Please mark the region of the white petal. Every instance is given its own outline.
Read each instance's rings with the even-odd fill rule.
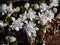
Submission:
[[[15,18],[13,17],[11,17],[12,21],[15,21]]]
[[[19,27],[15,27],[15,30],[18,31],[19,31]]]
[[[30,31],[29,33],[28,31],[27,36],[31,37],[32,36]]]

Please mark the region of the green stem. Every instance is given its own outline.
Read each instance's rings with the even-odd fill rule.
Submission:
[[[8,35],[7,44],[8,45],[9,45],[9,37]]]

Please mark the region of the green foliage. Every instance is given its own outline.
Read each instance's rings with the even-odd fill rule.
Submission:
[[[8,24],[12,24],[12,22],[11,17],[6,17],[5,22]]]
[[[22,12],[23,14],[26,10],[26,8],[22,8]]]
[[[9,44],[12,45],[17,45],[17,41],[16,41],[12,43]]]
[[[46,2],[46,0],[40,0],[39,3],[40,4]]]

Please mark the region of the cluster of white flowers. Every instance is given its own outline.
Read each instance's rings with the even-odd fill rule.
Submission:
[[[38,15],[39,19],[38,23],[42,24],[40,25],[45,25],[48,21],[51,22],[51,21],[54,17],[56,12],[57,12],[57,8],[55,7],[57,7],[59,2],[57,1],[59,0],[50,0],[50,4],[48,5],[45,3],[43,3],[41,4],[39,10],[40,8],[40,12],[38,12],[39,17]],[[52,8],[53,6],[53,10]]]
[[[19,9],[21,8],[17,7],[13,9],[13,6],[11,2],[8,7],[6,4],[2,4],[1,11],[3,16],[5,13],[9,13],[6,15],[11,16],[11,14],[13,14],[15,12],[19,12],[21,10]]]
[[[18,19],[16,20],[13,16],[12,19],[13,23],[12,24],[10,27],[14,30],[15,28],[16,31],[20,31],[18,30],[24,28],[24,31],[25,29],[27,34],[30,38],[33,33],[33,36],[36,36],[36,30],[38,30],[37,26],[36,28],[35,26],[37,25],[30,21],[34,21],[32,20],[35,19],[37,16],[35,11],[30,8],[27,13],[26,10],[24,14],[20,14]],[[30,19],[29,23],[27,19],[28,18]],[[26,25],[23,27],[21,26]],[[25,22],[26,24],[27,25],[24,24]],[[24,23],[23,24],[23,22],[24,22]]]
[[[19,12],[20,10],[20,8],[19,7],[13,8],[13,6],[11,2],[8,7],[6,4],[2,4],[1,10],[2,14],[2,17],[6,12],[8,14],[7,18],[8,16],[11,17],[12,23],[13,24],[9,25],[9,29],[16,30],[16,31],[20,31],[20,29],[24,29],[26,32],[28,37],[36,37],[36,31],[40,29],[37,27],[37,23],[41,25],[47,25],[45,24],[49,21],[50,23],[51,21],[54,17],[55,13],[57,12],[57,8],[56,8],[58,5],[58,0],[50,0],[50,2],[48,6],[46,3],[41,3],[40,5],[36,4],[35,3],[34,8],[35,9],[31,8],[29,3],[27,3],[24,5],[24,9],[25,8],[28,10],[24,12],[26,13],[20,14],[19,15],[19,16],[16,20],[16,17],[10,15],[13,14],[15,12]],[[6,26],[7,26],[7,23],[5,23],[2,21],[0,21],[0,25],[1,27]],[[17,39],[15,37],[11,36],[10,38],[10,42],[13,42]],[[39,10],[38,9],[40,10],[37,12],[34,10],[34,9]],[[46,29],[42,31],[44,32],[45,33],[46,33]],[[36,24],[34,21],[36,20],[38,20]]]

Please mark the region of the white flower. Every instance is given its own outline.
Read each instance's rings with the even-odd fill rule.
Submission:
[[[50,7],[56,6],[54,7],[57,7],[58,6],[59,0],[49,0],[50,2]]]
[[[34,23],[29,21],[29,23],[28,21],[24,27],[25,32],[26,30],[27,35],[32,36],[36,36],[35,33],[36,35],[36,30],[38,30],[38,28],[34,26],[36,26],[36,24]],[[31,35],[32,34],[34,35]]]
[[[42,14],[38,13],[39,17],[38,15],[39,21],[38,23],[42,24],[40,25],[45,25],[48,21],[51,22],[51,21],[54,17],[54,13],[50,10],[46,10],[45,13],[40,13]]]
[[[30,8],[27,14],[27,18],[31,18],[30,19],[32,22],[34,18],[35,20],[37,16],[35,11]]]
[[[37,4],[35,4],[34,7],[34,9],[39,9],[39,5]]]
[[[56,13],[57,12],[57,8],[53,8],[53,12]]]
[[[39,19],[39,22],[41,25],[45,25],[48,21],[51,22],[51,21],[54,17],[54,13],[50,10],[46,10],[45,13],[40,13],[42,14],[38,13],[39,14],[39,18],[38,16]]]
[[[41,13],[43,14],[37,13],[39,14],[38,19],[39,17],[39,22],[41,25],[45,25],[46,24],[48,20],[46,18],[45,14]]]
[[[13,9],[13,12],[19,12],[21,10],[19,9],[21,8],[17,7]]]
[[[1,10],[0,12],[2,12],[2,15],[4,15],[6,13],[8,14],[8,16],[11,16],[12,13],[14,13],[14,12],[19,12],[20,11],[20,8],[19,7],[17,7],[13,9],[13,6],[11,2],[8,6],[5,4],[2,5]],[[8,13],[7,13],[8,12]]]
[[[10,14],[14,13],[13,12],[12,5],[11,2],[7,8],[7,12]]]
[[[51,19],[55,18],[54,17],[54,13],[50,10],[46,10],[45,14],[46,16],[48,21],[51,22]]]
[[[22,23],[20,18],[19,18],[13,22],[12,25],[15,26],[13,27],[17,29],[17,31],[22,28],[23,24],[24,23]],[[18,28],[19,28],[19,29],[18,30]]]
[[[42,12],[50,8],[49,7],[49,6],[44,3],[43,2],[40,6],[40,11]]]
[[[2,8],[1,12],[2,10],[2,15],[3,15],[8,12],[10,14],[14,13],[13,12],[12,7],[12,3],[10,3],[8,7],[6,4],[3,4],[1,8]]]
[[[6,4],[2,4],[2,10],[5,11],[6,11],[7,5]]]
[[[12,36],[9,37],[10,41],[11,42],[15,42],[16,40],[16,38]]]
[[[2,8],[1,6],[2,9],[1,10],[3,16],[6,12],[7,14],[7,5],[6,4],[2,4]]]
[[[22,22],[25,22],[27,18],[26,14],[27,16],[27,14],[26,10],[24,14],[20,14],[20,18]]]
[[[30,5],[31,4],[27,3],[23,6],[27,9],[28,9]]]

